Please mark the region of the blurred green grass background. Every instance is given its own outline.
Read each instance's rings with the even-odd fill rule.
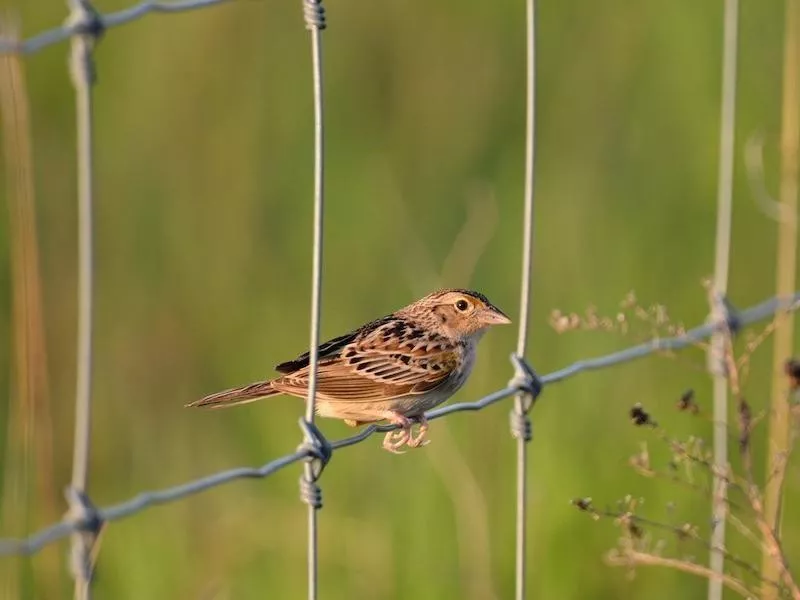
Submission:
[[[220,412],[186,411],[182,404],[207,393],[267,376],[274,364],[305,350],[310,276],[312,130],[310,54],[298,2],[242,1],[194,13],[151,17],[108,32],[97,48],[96,129],[96,321],[91,497],[101,506],[233,466],[258,465],[296,448],[302,403],[289,397]],[[328,338],[405,304],[437,284],[479,288],[515,319],[518,314],[524,118],[524,2],[368,2],[328,2],[329,28],[324,34],[327,117],[327,193],[323,333]],[[538,139],[535,262],[530,360],[540,373],[637,341],[598,333],[555,334],[546,323],[551,309],[580,310],[591,304],[610,314],[630,288],[646,303],[663,302],[675,318],[694,325],[708,313],[700,280],[712,272],[717,171],[722,3],[669,0],[645,2],[569,0],[540,3],[539,16]],[[320,583],[323,598],[509,598],[513,592],[514,451],[505,402],[478,414],[459,414],[433,424],[429,447],[397,457],[380,450],[378,438],[336,454],[322,481],[326,506],[320,514]],[[708,527],[707,502],[672,486],[639,478],[625,465],[646,435],[628,424],[627,409],[639,400],[678,435],[711,433],[709,427],[671,413],[679,393],[693,386],[701,404],[710,405],[708,376],[683,362],[654,358],[616,369],[588,374],[547,389],[536,408],[530,453],[529,598],[704,598],[706,582],[663,570],[642,570],[635,579],[602,563],[618,534],[610,524],[595,524],[568,505],[573,496],[591,496],[602,506],[629,493],[646,498],[647,513],[665,519],[667,502],[675,502],[678,517]],[[305,511],[297,497],[297,469],[290,468],[265,481],[243,481],[112,524],[103,537],[96,584],[97,598],[298,598],[305,593]],[[69,482],[72,441],[76,296],[76,218],[73,96],[66,67],[67,45],[59,44],[27,58],[52,409],[53,481],[57,492]],[[741,19],[731,299],[745,307],[774,293],[775,224],[758,210],[748,190],[741,158],[745,138],[757,129],[767,133],[766,184],[776,182],[783,22],[783,3],[744,2]],[[471,400],[505,385],[516,332],[506,327],[485,337],[477,370],[457,400]],[[35,557],[22,562],[21,598],[68,597],[71,592],[65,573],[43,582]],[[26,36],[62,21],[62,1],[27,0],[18,6]],[[11,290],[8,243],[0,243],[0,339],[10,336]],[[757,408],[768,399],[770,358],[767,348],[757,355],[747,392]],[[0,343],[0,389],[8,389],[12,346]],[[44,525],[36,507],[61,498],[34,497],[27,528]],[[758,558],[732,533],[731,548],[757,563]],[[332,439],[350,432],[338,422],[321,422]],[[0,210],[0,241],[9,239],[8,213]],[[800,527],[797,511],[788,510],[784,530]],[[97,1],[103,12],[125,7],[126,1]],[[789,557],[799,555],[800,540],[788,540]],[[702,367],[702,353],[689,351],[688,362]],[[789,483],[790,499],[799,493],[796,476]],[[677,550],[705,559],[700,548]],[[66,564],[64,544],[56,562]]]

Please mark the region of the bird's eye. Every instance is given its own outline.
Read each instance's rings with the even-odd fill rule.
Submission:
[[[463,312],[467,310],[469,308],[469,304],[466,300],[462,299],[456,302],[455,305],[458,310]]]

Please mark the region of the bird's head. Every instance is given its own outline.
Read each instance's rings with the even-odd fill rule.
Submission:
[[[458,289],[445,289],[433,293],[404,309],[429,322],[434,329],[440,330],[449,337],[461,339],[483,333],[488,327],[511,323],[510,319],[498,308],[491,303],[484,295],[474,291]]]

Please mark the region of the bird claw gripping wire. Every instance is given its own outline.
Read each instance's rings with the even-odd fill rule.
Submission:
[[[85,493],[72,487],[68,487],[64,493],[69,507],[67,519],[73,522],[77,531],[87,539],[90,549],[94,544],[103,526],[103,519],[97,509]],[[90,556],[86,557],[83,553],[78,551],[78,547],[73,545],[73,551],[71,555],[71,567],[75,575],[81,574],[83,581],[89,581],[92,575],[93,565]]]
[[[322,491],[316,483],[332,456],[333,449],[330,443],[315,424],[306,420],[302,417],[299,422],[300,427],[304,434],[305,440],[298,449],[304,452],[310,465],[309,472],[300,477],[300,497],[303,502],[317,509],[322,508]]]
[[[313,29],[323,30],[327,28],[325,10],[321,0],[303,0],[303,11],[306,24],[306,29],[310,30]]]
[[[532,425],[528,415],[543,388],[543,382],[529,364],[520,356],[512,353],[511,360],[515,368],[515,374],[508,386],[517,388],[519,392],[515,406],[510,413],[510,427],[513,436],[518,439],[522,439],[527,442],[532,439]]]

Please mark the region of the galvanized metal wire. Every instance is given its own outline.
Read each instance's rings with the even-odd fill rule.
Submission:
[[[717,322],[726,318],[724,299],[727,292],[730,256],[734,159],[738,15],[738,0],[726,0],[724,12],[723,61],[721,103],[720,140],[714,280],[711,295],[711,314]],[[728,464],[728,380],[725,356],[726,331],[720,331],[712,338],[710,359],[713,378],[713,448],[715,473],[724,473]],[[711,545],[715,548],[725,548],[725,539],[727,504],[725,500],[727,493],[725,478],[717,476],[714,482],[714,491],[712,501],[712,522]],[[720,576],[709,578],[708,600],[721,600],[723,592],[722,576],[725,558],[724,553],[711,551],[709,559],[710,570]]]
[[[171,14],[195,10],[230,2],[233,0],[177,0],[169,2],[146,0],[131,7],[107,14],[97,14],[99,24],[104,31],[139,19],[149,14]],[[15,52],[23,54],[31,54],[39,51],[46,47],[69,39],[80,32],[81,24],[68,21],[63,26],[54,28],[41,33],[21,42],[10,39],[0,40],[0,53]]]
[[[321,31],[326,28],[325,10],[320,0],[303,0],[303,10],[306,26],[310,33],[311,42],[314,109],[314,192],[313,251],[309,363],[309,382],[305,416],[307,445],[315,441],[309,433],[314,423],[318,368],[318,352],[320,332],[323,244],[324,224],[324,154],[323,81]],[[317,512],[322,506],[322,493],[317,481],[322,469],[316,469],[310,459],[304,466],[304,473],[301,479],[301,497],[308,505],[308,600],[316,600],[318,592],[318,539]]]
[[[69,0],[70,12],[68,22],[76,33],[72,38],[71,76],[76,98],[78,222],[78,299],[74,449],[70,499],[86,498],[91,442],[92,329],[93,311],[93,226],[92,222],[93,200],[93,116],[92,89],[95,79],[93,56],[94,45],[102,29],[96,12],[88,0]],[[74,598],[84,600],[91,598],[91,583],[93,567],[91,557],[95,536],[90,529],[73,534],[71,566],[75,583]],[[74,518],[85,518],[84,506],[70,501],[70,515]]]
[[[520,292],[520,312],[516,356],[525,358],[529,325],[531,286],[533,263],[535,146],[536,43],[536,0],[526,0],[526,121],[524,201],[522,266]],[[527,446],[532,438],[532,425],[529,416],[535,397],[527,391],[522,391],[516,395],[511,416],[511,431],[517,442],[516,478],[517,482],[515,534],[515,600],[525,600],[526,570],[527,491]]]

